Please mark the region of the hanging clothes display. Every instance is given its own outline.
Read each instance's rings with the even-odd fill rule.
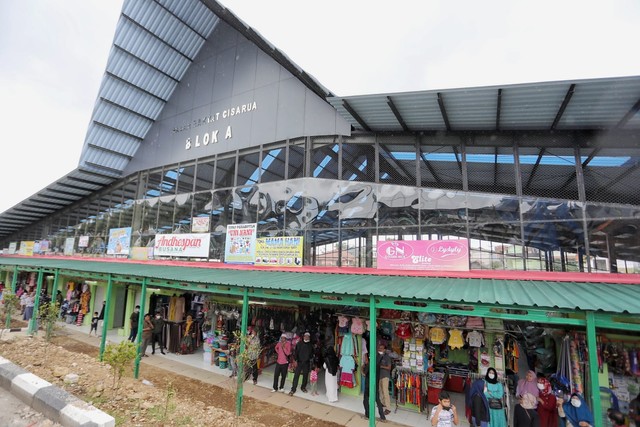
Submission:
[[[340,363],[341,371],[339,384],[349,388],[354,388],[356,385],[356,361],[356,351],[355,353],[356,346],[354,341],[354,337],[349,330],[343,335],[340,350]]]
[[[414,372],[410,369],[405,369],[397,367],[392,372],[392,376],[394,387],[394,397],[396,404],[396,408],[400,405],[412,404],[416,406],[421,413],[426,409],[427,403],[426,395],[427,391],[427,386],[429,373],[425,372]]]

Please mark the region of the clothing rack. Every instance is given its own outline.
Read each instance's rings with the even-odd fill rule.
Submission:
[[[391,375],[393,387],[393,395],[395,399],[395,407],[394,412],[397,412],[399,405],[411,404],[417,407],[418,412],[424,412],[427,408],[427,389],[428,379],[431,374],[427,371],[416,371],[409,368],[395,367],[392,371]]]

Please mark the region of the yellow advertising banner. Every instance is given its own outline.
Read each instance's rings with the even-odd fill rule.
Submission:
[[[295,237],[276,237],[260,238],[256,239],[255,260],[255,265],[268,266],[301,267],[303,264],[303,237],[293,236]]]

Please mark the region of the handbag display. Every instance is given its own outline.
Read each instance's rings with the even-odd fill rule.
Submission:
[[[492,409],[501,409],[503,408],[502,401],[501,399],[495,398],[489,398],[488,400],[489,408]]]

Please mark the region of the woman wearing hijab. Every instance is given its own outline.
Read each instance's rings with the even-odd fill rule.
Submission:
[[[490,419],[489,406],[485,392],[485,381],[481,379],[478,379],[470,386],[469,397],[471,412],[471,425],[475,427],[488,427]]]
[[[540,421],[540,427],[558,427],[558,418],[556,402],[556,397],[552,391],[551,385],[548,379],[542,377],[538,379],[538,385],[539,393],[537,410]]]
[[[334,403],[338,401],[338,381],[337,376],[339,360],[332,345],[325,347],[323,358],[324,360],[323,366],[325,370],[325,379],[326,395],[330,403]]]
[[[513,427],[539,427],[539,418],[535,408],[536,403],[536,399],[531,393],[525,393],[518,404],[515,406],[514,413],[514,422]]]
[[[491,427],[507,427],[507,423],[504,406],[504,389],[502,385],[498,380],[497,371],[491,366],[487,371],[485,378],[486,386],[485,395],[488,401],[489,407],[489,414],[490,418],[489,425]]]
[[[558,402],[558,411],[559,415],[566,423],[566,427],[594,427],[594,418],[584,399],[577,393],[573,393],[568,401],[563,403]]]
[[[520,380],[517,385],[516,392],[516,396],[519,400],[524,396],[525,392],[533,395],[535,399],[535,404],[537,408],[537,400],[539,396],[539,392],[537,379],[536,374],[534,371],[531,370],[527,372],[525,379]]]

